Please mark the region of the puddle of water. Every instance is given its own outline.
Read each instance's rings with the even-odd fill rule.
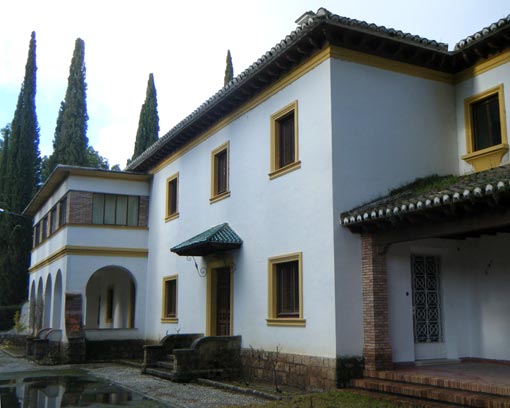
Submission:
[[[89,376],[84,373],[56,372],[50,372],[4,373],[0,374],[0,408],[49,408],[72,407],[106,407],[119,406],[153,408],[160,408],[165,406],[160,403],[149,399],[140,394],[125,389],[115,384],[111,384],[100,379]]]

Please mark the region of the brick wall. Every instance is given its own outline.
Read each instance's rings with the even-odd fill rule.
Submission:
[[[389,342],[388,289],[387,278],[386,258],[385,253],[378,248],[376,237],[372,234],[362,234],[361,238],[362,242],[362,269],[363,303],[364,347],[365,370],[379,370],[392,369],[392,351]]]
[[[246,382],[250,382],[256,380],[260,380],[270,382],[274,382],[274,373],[273,366],[276,362],[276,373],[278,384],[295,386],[303,389],[312,390],[324,390],[336,388],[336,359],[283,353],[279,353],[253,349],[243,349],[241,354],[243,370],[242,374]]]
[[[92,224],[92,214],[93,194],[92,192],[76,191],[69,191],[68,196],[67,194],[69,204],[68,219],[68,223],[75,224]]]

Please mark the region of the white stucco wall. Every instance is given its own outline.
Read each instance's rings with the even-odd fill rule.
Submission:
[[[245,114],[155,174],[152,185],[150,209],[150,217],[148,298],[152,299],[147,308],[148,338],[159,339],[167,333],[205,332],[206,279],[199,277],[192,262],[171,253],[169,248],[213,226],[227,221],[244,241],[241,251],[233,252],[235,264],[234,283],[233,333],[243,335],[243,346],[274,350],[279,344],[283,352],[332,357],[336,355],[335,346],[333,255],[333,215],[331,205],[331,126],[329,98],[329,63],[323,63]],[[268,316],[268,281],[267,262],[269,257],[299,252],[303,252],[303,305],[306,327],[270,327],[265,323]],[[270,116],[294,100],[298,100],[299,124],[299,156],[301,168],[273,180],[269,180],[270,140]],[[211,150],[230,140],[230,198],[209,205],[210,192]],[[161,315],[162,277],[178,273],[178,324],[161,324]],[[164,223],[166,178],[179,171],[179,219]],[[197,260],[202,267],[202,257]]]
[[[406,243],[391,246],[387,254],[390,326],[390,342],[393,349],[394,362],[404,362],[415,361],[415,349],[413,331],[411,268],[410,260],[411,254],[440,256],[441,292],[442,297],[444,339],[446,346],[446,357],[451,359],[467,357],[506,360],[510,359],[510,352],[508,339],[510,335],[510,300],[508,296],[510,285],[510,276],[508,272],[510,265],[506,252],[509,242],[508,236],[499,235],[494,237],[486,237],[462,241],[446,240],[431,240]]]
[[[465,122],[465,112],[464,103],[465,99],[474,96],[487,90],[503,84],[503,88],[506,113],[506,122],[507,132],[510,128],[510,118],[508,114],[508,110],[510,106],[510,64],[506,63],[467,80],[463,81],[456,85],[456,93],[455,97],[456,107],[457,126],[458,156],[459,170],[460,174],[472,173],[474,170],[471,165],[459,158],[467,153]],[[510,163],[508,152],[502,159],[502,165]]]
[[[422,177],[434,174],[451,174],[457,172],[457,146],[455,125],[454,90],[452,85],[336,59],[331,60],[332,139],[333,183],[334,197],[333,208],[335,231],[335,261],[336,289],[337,347],[339,355],[361,355],[363,345],[360,238],[339,225],[338,218],[340,213],[387,194],[390,190]]]

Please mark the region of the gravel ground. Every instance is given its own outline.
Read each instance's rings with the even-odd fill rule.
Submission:
[[[127,389],[155,399],[170,407],[183,408],[214,407],[221,407],[231,405],[263,404],[266,400],[240,394],[236,394],[213,388],[194,384],[179,384],[149,376],[141,375],[138,368],[109,363],[99,364],[70,365],[60,366],[41,366],[22,358],[14,358],[0,351],[0,372],[4,375],[9,372],[32,371],[49,371],[67,369],[81,369],[92,375],[120,385]]]

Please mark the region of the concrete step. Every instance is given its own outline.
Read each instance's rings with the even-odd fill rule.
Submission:
[[[415,361],[415,365],[418,367],[432,366],[445,365],[456,365],[461,363],[461,359],[429,359],[425,360],[419,360]]]
[[[477,392],[473,392],[435,386],[385,380],[374,378],[365,378],[361,379],[353,380],[353,387],[373,391],[416,398],[424,400],[453,404],[470,407],[487,408],[510,408],[510,399],[502,396]]]

